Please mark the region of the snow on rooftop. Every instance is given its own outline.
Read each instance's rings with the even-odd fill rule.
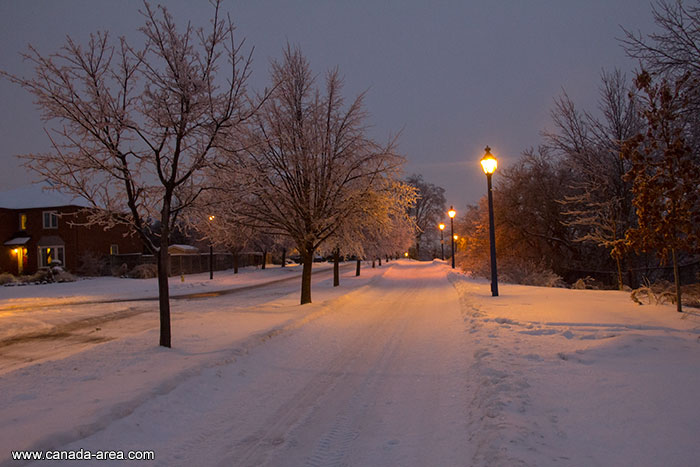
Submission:
[[[14,189],[0,192],[0,208],[13,209],[26,209],[52,207],[67,206],[73,206],[88,207],[89,205],[86,200],[79,198],[54,190],[48,182],[41,182]]]

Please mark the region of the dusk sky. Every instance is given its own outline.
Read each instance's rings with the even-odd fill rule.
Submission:
[[[485,193],[486,183],[478,162],[488,144],[506,169],[523,150],[541,143],[540,132],[550,125],[549,113],[555,98],[565,89],[578,105],[594,111],[602,69],[620,68],[630,74],[637,64],[626,57],[617,40],[624,35],[620,26],[648,33],[654,30],[649,2],[641,0],[425,1],[254,1],[228,0],[223,3],[249,47],[255,46],[252,89],[261,89],[268,84],[269,59],[279,58],[285,44],[299,45],[317,74],[337,65],[345,79],[347,98],[367,89],[366,106],[371,115],[372,135],[381,142],[400,131],[399,150],[406,158],[405,174],[420,173],[428,181],[446,188],[447,201],[458,209],[475,202]],[[69,0],[0,1],[0,69],[26,77],[33,72],[19,55],[31,42],[43,55],[56,51],[69,35],[84,44],[90,32],[107,29],[114,35],[140,39],[141,1]],[[34,179],[17,161],[15,155],[49,149],[40,114],[26,91],[0,79],[0,162],[0,191],[18,187]],[[164,2],[180,23],[190,19],[195,26],[207,26],[212,10],[208,2],[179,0]]]

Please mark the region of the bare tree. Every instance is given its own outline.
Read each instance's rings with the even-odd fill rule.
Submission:
[[[499,276],[507,281],[540,285],[552,285],[568,272],[577,259],[579,246],[572,241],[571,229],[562,222],[562,205],[558,201],[567,192],[570,181],[570,171],[559,163],[546,147],[542,146],[524,151],[516,163],[501,171],[493,193],[494,197],[495,239],[499,264]],[[456,220],[455,228],[459,236],[456,246],[460,267],[471,274],[490,277],[489,234],[489,214],[487,198],[483,196],[477,205],[467,205]]]
[[[153,8],[146,2],[141,12],[146,23],[140,29],[146,39],[143,48],[133,48],[123,36],[114,44],[107,32],[93,34],[85,48],[69,38],[59,52],[45,57],[31,46],[24,57],[35,65],[35,75],[29,79],[2,72],[3,76],[18,84],[34,95],[45,120],[57,124],[48,131],[53,145],[51,153],[24,155],[28,167],[50,181],[60,190],[83,197],[96,209],[89,210],[89,223],[105,225],[128,224],[138,234],[147,249],[157,255],[160,308],[160,345],[171,347],[170,316],[167,267],[170,232],[177,219],[196,199],[202,190],[202,170],[213,162],[221,138],[250,116],[245,84],[249,75],[250,55],[241,58],[241,44],[234,39],[234,26],[229,18],[220,18],[219,2],[215,1],[210,30],[189,26],[180,33],[173,18],[164,7]],[[151,218],[160,222],[159,238],[154,241],[149,228]]]
[[[544,133],[548,146],[562,156],[563,163],[572,171],[570,190],[561,200],[565,208],[563,221],[571,228],[578,241],[589,242],[603,247],[610,253],[616,264],[618,287],[623,288],[622,267],[622,251],[615,246],[624,242],[625,231],[635,223],[632,201],[631,183],[622,178],[629,169],[629,163],[620,157],[622,143],[640,131],[642,124],[637,111],[631,88],[623,74],[617,70],[610,73],[602,72],[598,116],[586,111],[579,111],[565,92],[558,100],[551,113],[556,128],[554,132]]]
[[[416,254],[420,257],[420,245],[424,235],[428,233],[429,238],[431,232],[435,233],[439,220],[444,218],[446,213],[446,201],[443,188],[428,182],[423,179],[422,175],[418,174],[413,174],[406,179],[406,182],[416,188],[418,192],[418,198],[414,206],[411,208],[410,213],[417,227],[416,232]]]
[[[644,71],[655,77],[667,79],[677,85],[682,83],[686,88],[682,90],[686,101],[682,109],[678,110],[678,118],[682,118],[688,122],[689,130],[686,135],[686,144],[690,145],[696,153],[700,151],[700,6],[697,1],[669,0],[658,0],[651,8],[658,31],[645,35],[624,29],[625,37],[622,41],[623,47],[630,57],[640,60]]]
[[[245,144],[240,146],[234,140],[227,151],[228,163],[215,173],[244,222],[265,233],[287,235],[293,239],[301,256],[303,265],[301,292],[301,304],[311,303],[311,274],[313,257],[318,248],[361,209],[375,181],[395,171],[404,160],[394,153],[393,141],[382,147],[367,137],[365,123],[367,114],[363,109],[363,94],[346,106],[342,94],[342,82],[337,68],[325,74],[325,85],[322,89],[317,87],[309,65],[299,49],[287,46],[282,61],[273,61],[271,68],[273,91],[255,118]]]
[[[623,28],[626,37],[622,39],[623,47],[629,56],[643,62],[646,69],[654,74],[672,75],[677,78],[689,72],[696,74],[700,73],[700,9],[697,4],[687,5],[681,0],[660,0],[651,6],[655,22],[661,31],[646,36]]]

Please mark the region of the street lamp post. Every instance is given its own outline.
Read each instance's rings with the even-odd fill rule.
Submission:
[[[444,234],[445,224],[440,222],[439,227],[441,234],[441,260],[444,261]]]
[[[213,260],[213,243],[210,242],[210,253],[209,257],[210,275],[210,280],[213,280],[213,273],[214,269]],[[214,220],[215,216],[214,215],[210,215],[208,219],[209,219],[210,222]]]
[[[454,270],[455,266],[455,257],[454,228],[454,224],[453,220],[456,215],[456,211],[454,210],[453,206],[451,206],[449,211],[448,212],[448,216],[450,217],[451,227],[451,239],[452,267]]]
[[[488,145],[485,149],[485,154],[481,160],[481,164],[487,179],[489,217],[489,234],[490,246],[491,268],[491,286],[492,296],[499,296],[498,289],[497,269],[495,243],[495,232],[493,206],[492,183],[492,176],[497,167],[497,160],[491,153]]]

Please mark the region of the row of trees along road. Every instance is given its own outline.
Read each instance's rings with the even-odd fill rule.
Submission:
[[[128,224],[157,259],[160,321],[160,345],[171,347],[167,259],[170,233],[179,220],[197,218],[196,209],[209,209],[217,198],[237,207],[226,221],[236,223],[237,229],[226,229],[227,235],[244,236],[258,230],[273,236],[265,241],[277,241],[280,235],[292,238],[304,259],[301,303],[310,302],[310,260],[321,245],[350,223],[359,223],[367,219],[365,200],[384,195],[410,205],[414,195],[391,178],[402,161],[391,144],[381,147],[366,137],[362,96],[345,109],[337,70],[328,74],[324,94],[315,88],[309,67],[298,50],[286,50],[284,61],[273,65],[273,90],[256,96],[247,90],[252,52],[244,53],[230,17],[224,17],[217,0],[209,28],[194,28],[189,24],[182,31],[165,8],[144,3],[141,45],[135,46],[124,36],[114,41],[108,32],[93,33],[85,47],[69,39],[58,52],[45,56],[31,46],[24,56],[36,67],[33,77],[16,76],[3,70],[1,75],[32,93],[48,124],[52,151],[25,155],[26,166],[51,182],[58,190],[85,198],[91,206],[88,223],[106,226]],[[391,220],[379,219],[382,228],[391,221],[399,228],[412,227],[393,207]],[[153,219],[159,221],[159,232],[152,232]],[[220,243],[237,243],[218,236]],[[199,218],[212,215],[200,211]]]
[[[580,110],[565,92],[556,101],[551,113],[554,127],[543,133],[544,141],[539,148],[525,151],[519,162],[501,173],[496,192],[496,215],[500,269],[515,280],[551,271],[571,281],[586,275],[612,270],[620,290],[626,280],[633,286],[633,271],[648,274],[670,262],[674,271],[677,307],[681,311],[679,263],[696,264],[700,246],[700,90],[700,9],[697,2],[662,1],[653,4],[653,13],[659,32],[645,36],[626,31],[622,44],[628,55],[641,63],[633,81],[619,71],[603,72],[600,87],[600,97],[596,111]],[[466,266],[477,271],[485,269],[486,212],[483,204],[469,208],[459,224],[463,239],[459,243],[467,251]]]
[[[302,262],[301,304],[311,303],[311,278],[313,259],[317,252],[361,256],[393,253],[405,249],[405,237],[412,232],[412,224],[406,212],[416,197],[413,189],[395,179],[403,160],[394,150],[394,140],[382,146],[367,137],[362,94],[346,105],[342,93],[342,81],[337,69],[327,72],[323,88],[318,87],[308,62],[298,48],[286,47],[282,61],[272,61],[272,90],[247,127],[233,134],[221,152],[222,158],[208,170],[208,185],[213,189],[200,199],[202,212],[213,212],[222,226],[244,225],[272,236],[289,238],[300,254]]]

